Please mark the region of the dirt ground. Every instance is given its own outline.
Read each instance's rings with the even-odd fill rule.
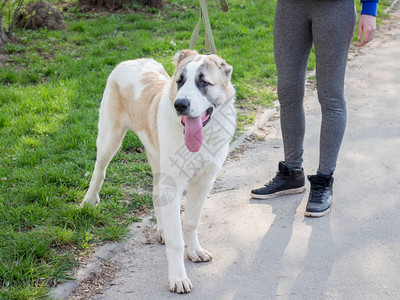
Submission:
[[[168,291],[165,247],[157,243],[153,235],[150,217],[141,224],[132,224],[133,237],[110,252],[111,261],[103,255],[101,266],[93,269],[73,294],[62,292],[63,286],[58,287],[57,298],[82,299],[166,299],[173,298],[198,299],[376,299],[400,299],[400,273],[398,269],[400,262],[400,164],[399,160],[400,138],[400,8],[397,2],[390,18],[378,28],[375,39],[364,48],[355,50],[349,60],[346,82],[346,97],[348,105],[348,125],[335,176],[335,204],[330,215],[319,219],[304,218],[307,193],[262,201],[250,199],[249,190],[263,184],[276,173],[278,161],[283,158],[278,113],[244,140],[229,156],[206,203],[198,236],[202,245],[214,254],[213,262],[196,264],[186,260],[187,272],[195,288],[189,295],[176,295]],[[307,174],[314,173],[317,167],[320,114],[314,84],[308,84],[305,102],[307,117],[307,131],[305,141],[304,167]]]

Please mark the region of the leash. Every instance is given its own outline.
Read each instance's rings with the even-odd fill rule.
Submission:
[[[203,22],[205,30],[205,48],[206,54],[216,54],[216,49],[209,19],[207,7],[208,0],[199,0],[200,4],[200,14],[199,19],[195,27],[191,36],[189,49],[194,50],[199,35],[201,24]],[[221,7],[223,12],[230,11],[226,0],[220,0]]]

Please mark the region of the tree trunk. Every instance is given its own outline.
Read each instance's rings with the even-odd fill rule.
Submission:
[[[2,24],[2,17],[0,14],[0,46],[5,45],[8,40],[6,35],[3,29]]]

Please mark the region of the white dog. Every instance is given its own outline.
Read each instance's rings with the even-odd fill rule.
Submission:
[[[162,65],[151,59],[141,59],[123,62],[117,66],[109,76],[101,104],[98,128],[97,149],[97,159],[90,186],[82,204],[97,205],[100,200],[98,194],[105,177],[106,167],[119,148],[127,130],[131,129],[137,134],[144,145],[153,174],[153,201],[157,222],[158,240],[165,243],[168,261],[169,290],[179,293],[191,292],[192,284],[186,273],[184,265],[184,253],[193,262],[204,262],[212,259],[212,255],[199,244],[196,230],[199,224],[204,201],[211,189],[216,176],[227,156],[230,141],[234,134],[236,123],[236,112],[234,106],[235,89],[231,82],[232,67],[216,55],[199,55],[196,51],[182,50],[174,58],[176,69],[172,78],[165,72]],[[180,205],[182,194],[187,189],[184,224],[182,232],[180,217]]]

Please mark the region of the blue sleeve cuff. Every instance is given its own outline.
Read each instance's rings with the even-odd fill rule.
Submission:
[[[377,2],[373,1],[362,1],[362,9],[361,14],[363,14],[375,16],[377,15]]]

